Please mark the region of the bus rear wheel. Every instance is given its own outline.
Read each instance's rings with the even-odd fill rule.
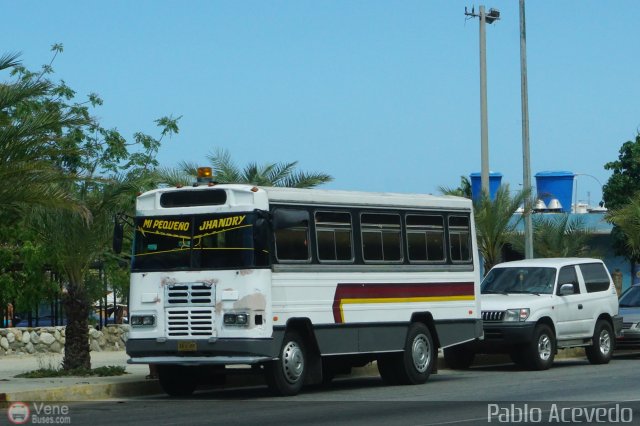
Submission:
[[[285,335],[280,353],[278,359],[270,362],[265,365],[265,378],[269,387],[274,394],[281,396],[291,396],[299,393],[304,383],[307,370],[307,361],[304,343],[301,337],[295,331],[288,331]]]
[[[421,384],[427,381],[433,369],[434,364],[436,361],[436,349],[429,328],[423,323],[416,322],[410,325],[407,335],[404,351],[402,355],[402,361],[398,367],[398,377],[401,384]]]
[[[168,395],[176,397],[182,397],[191,395],[194,391],[197,385],[195,377],[191,369],[182,366],[174,365],[158,365],[158,374],[159,382],[162,388]]]
[[[422,323],[417,322],[410,325],[407,334],[403,353],[386,354],[378,358],[378,369],[383,380],[386,384],[393,385],[400,384],[404,385],[425,383],[433,370],[434,364],[436,361],[436,350],[431,333],[428,327]]]

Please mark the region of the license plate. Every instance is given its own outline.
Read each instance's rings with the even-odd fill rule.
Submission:
[[[193,352],[197,350],[197,345],[195,341],[179,341],[178,344],[178,351],[185,352]]]

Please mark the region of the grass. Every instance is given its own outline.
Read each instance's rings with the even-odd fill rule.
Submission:
[[[65,370],[61,368],[50,368],[52,367],[43,368],[19,374],[14,377],[19,378],[42,378],[61,377],[78,376],[82,377],[93,376],[105,377],[110,376],[121,376],[119,375],[129,374],[125,371],[126,367],[118,366],[105,366],[91,369],[77,369]]]

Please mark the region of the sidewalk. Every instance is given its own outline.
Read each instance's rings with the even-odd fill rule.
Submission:
[[[104,366],[125,366],[127,374],[119,376],[103,377],[92,376],[88,377],[64,377],[31,379],[27,378],[15,378],[18,374],[44,368],[57,368],[61,365],[63,356],[59,354],[25,355],[12,355],[0,357],[0,403],[7,401],[65,401],[96,400],[132,396],[154,394],[162,392],[157,380],[145,379],[149,372],[148,365],[129,365],[125,362],[129,359],[124,351],[107,351],[103,352],[91,352],[91,362],[92,368]]]

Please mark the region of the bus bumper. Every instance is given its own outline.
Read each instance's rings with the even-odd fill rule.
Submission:
[[[192,365],[219,365],[256,364],[276,359],[281,343],[278,339],[269,338],[267,339],[228,339],[194,340],[136,339],[129,339],[126,344],[126,352],[130,357],[128,364],[169,364]]]

